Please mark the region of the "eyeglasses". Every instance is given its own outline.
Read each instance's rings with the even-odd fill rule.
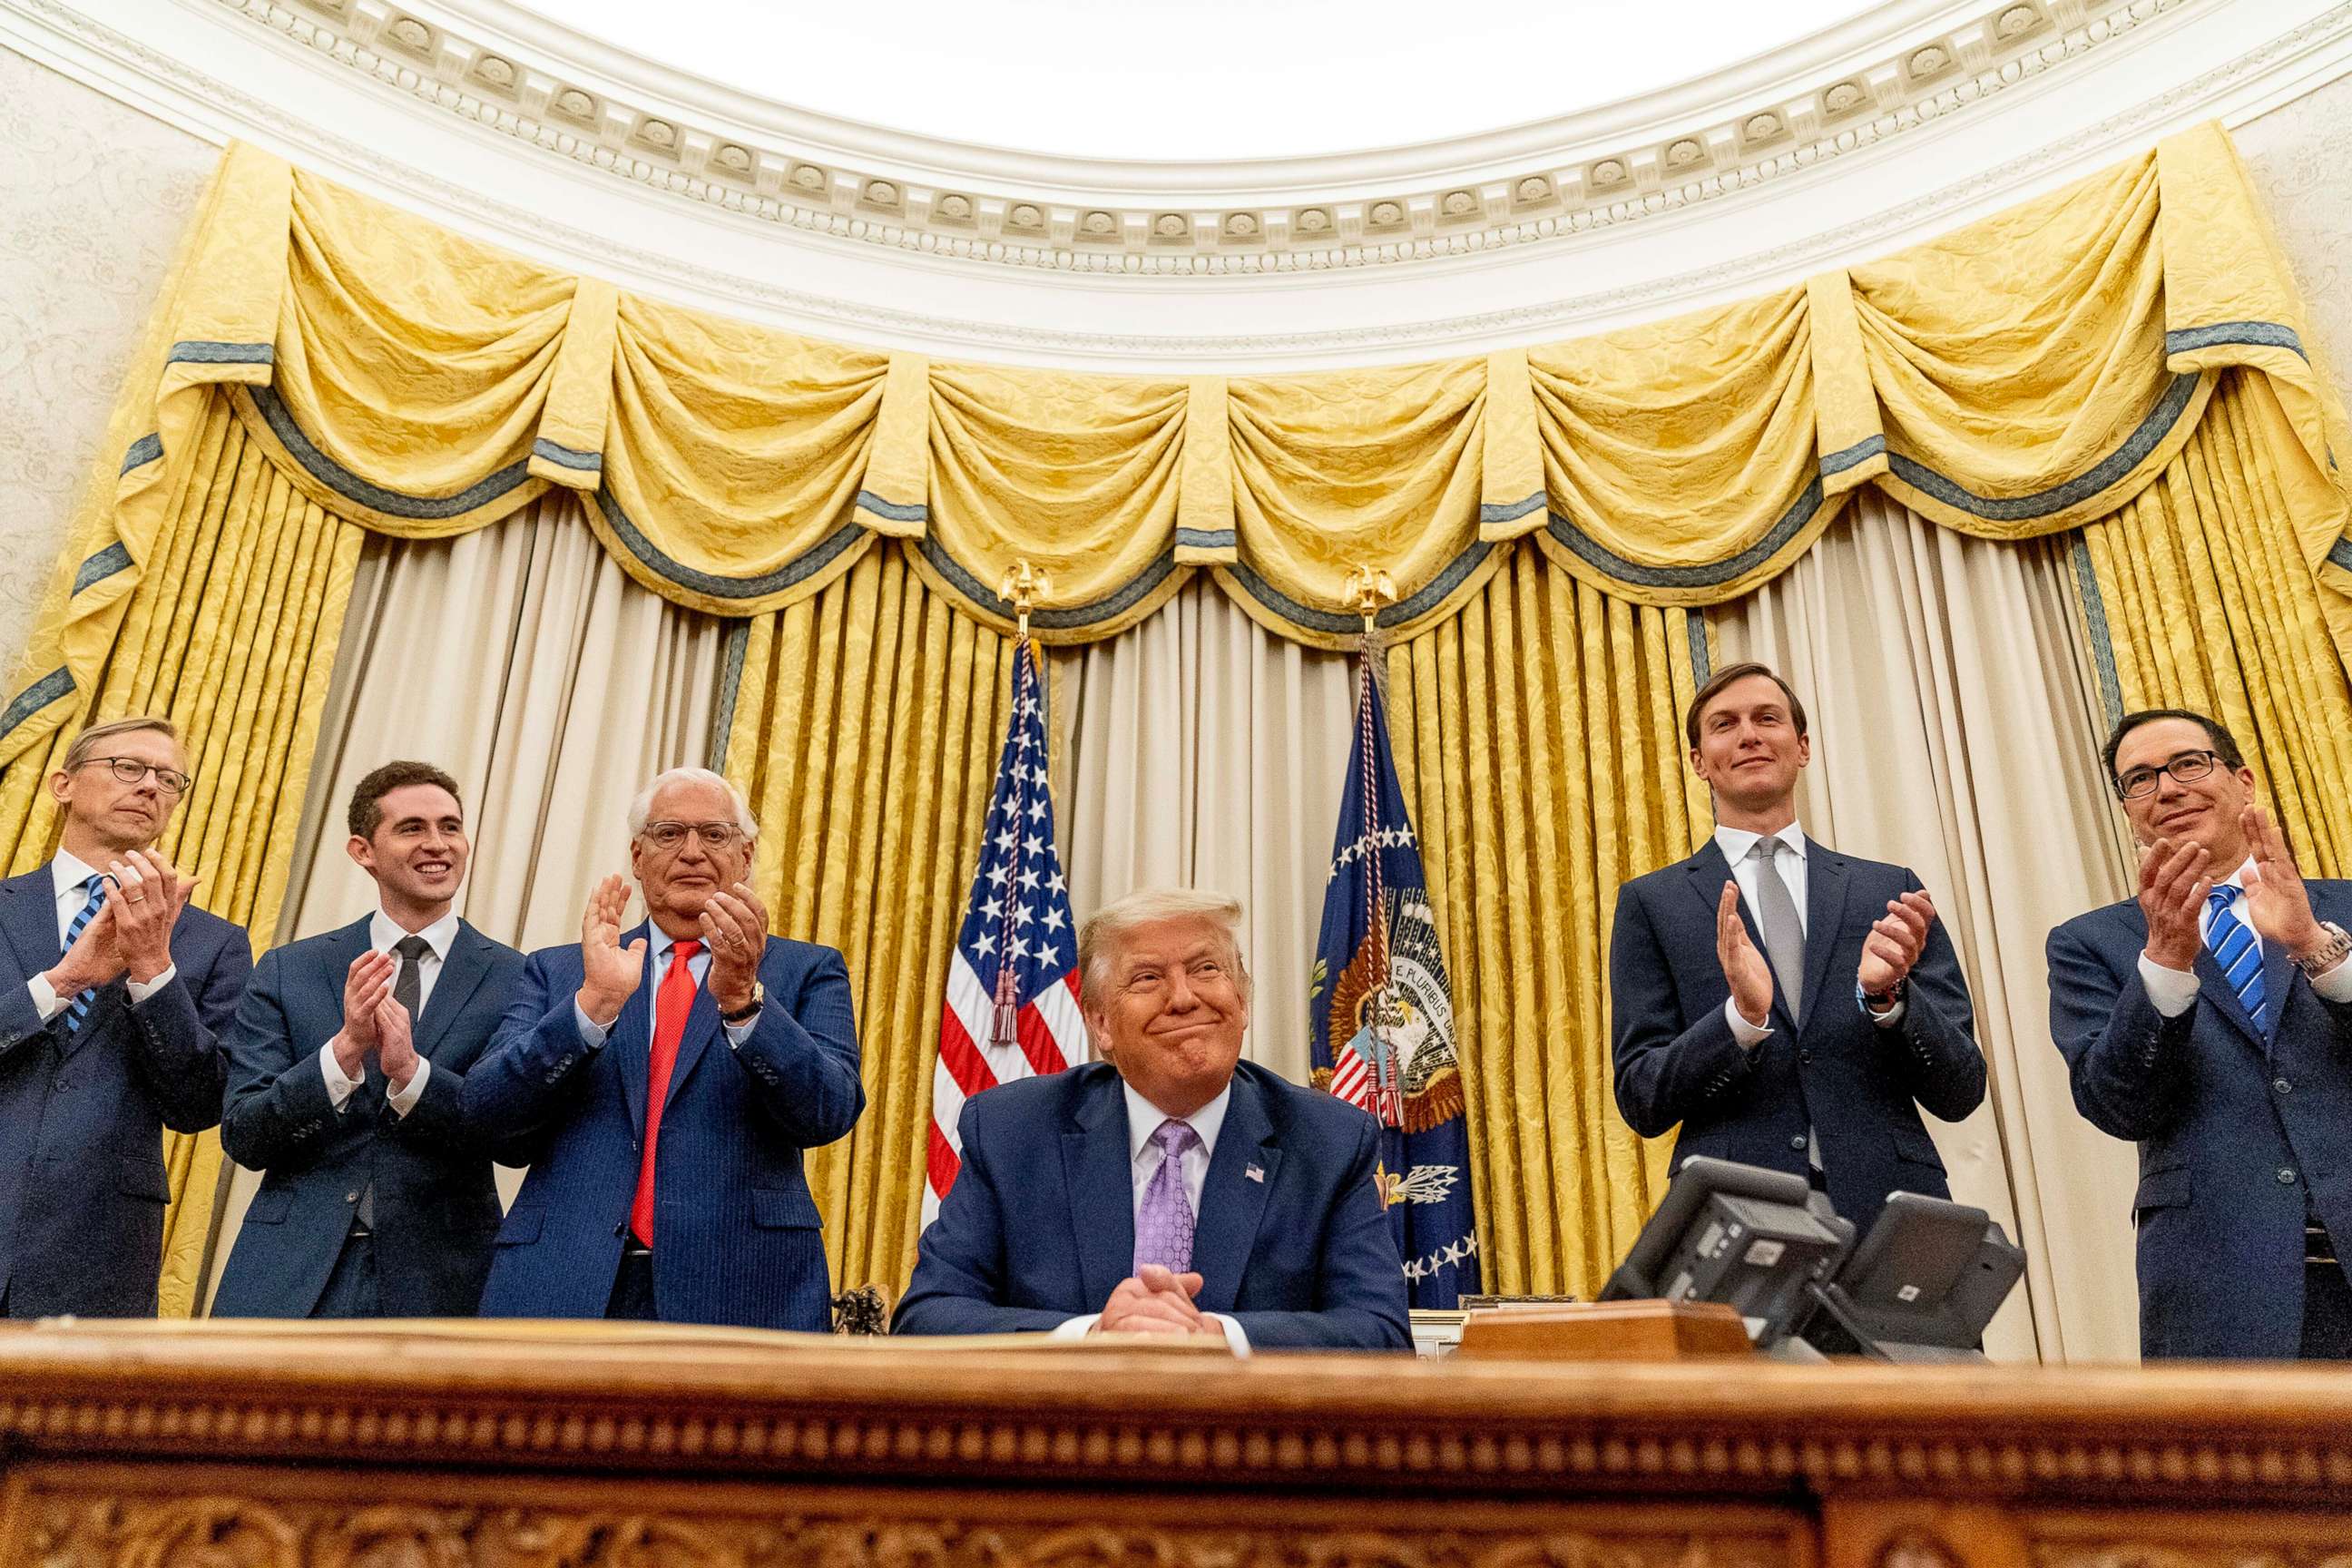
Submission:
[[[2125,800],[2142,798],[2155,790],[2160,774],[2168,774],[2178,782],[2189,783],[2210,775],[2222,761],[2217,753],[2208,749],[2179,753],[2159,766],[2145,766],[2134,769],[2116,779],[2114,786],[2119,798]]]
[[[656,848],[666,852],[679,849],[690,833],[709,850],[722,851],[746,839],[746,836],[735,825],[711,822],[690,824],[670,821],[658,821],[646,824],[641,837]]]
[[[138,759],[116,756],[87,758],[82,766],[102,763],[110,767],[115,778],[122,784],[136,785],[152,772],[162,792],[175,795],[184,793],[192,781],[190,775],[176,770],[147,763]]]

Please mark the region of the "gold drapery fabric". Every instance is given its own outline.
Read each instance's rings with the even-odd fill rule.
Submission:
[[[604,543],[643,584],[685,606],[744,617],[818,595],[884,536],[914,540],[913,567],[961,613],[1009,632],[999,581],[1017,559],[1049,572],[1041,639],[1080,644],[1132,626],[1204,567],[1261,625],[1313,647],[1343,647],[1357,625],[1350,584],[1359,567],[1388,572],[1399,595],[1381,618],[1406,638],[1459,611],[1526,534],[1571,574],[1635,604],[1723,603],[1786,568],[1860,485],[1874,484],[1940,524],[1993,539],[2053,533],[2114,511],[2180,450],[2221,372],[2242,368],[2269,382],[2275,483],[2292,502],[2300,552],[2339,649],[2352,650],[2352,490],[2337,460],[2352,445],[2340,400],[2315,368],[2295,289],[2227,133],[2209,124],[2074,185],[1909,250],[1764,297],[1594,339],[1426,365],[1274,378],[1143,379],[956,364],[821,342],[642,299],[480,246],[239,145],[228,152],[126,395],[117,478],[92,489],[100,544],[59,615],[43,619],[0,730],[0,762],[38,742],[96,670],[183,477],[205,387],[227,385],[257,446],[314,502],[373,530],[415,537],[471,530],[558,486],[582,490]]]
[[[2306,876],[2352,876],[2352,691],[2331,642],[2326,589],[2305,568],[2305,536],[2273,432],[2279,423],[2274,397],[2264,378],[2240,374],[2226,380],[2194,435],[2157,480],[2113,515],[2081,531],[2076,574],[2095,649],[2109,664],[2101,673],[2110,715],[2145,707],[2180,706],[2213,714],[2241,741]]]
[[[127,597],[113,653],[68,724],[0,770],[0,838],[7,842],[10,875],[36,868],[52,854],[60,823],[45,782],[79,727],[136,712],[166,714],[180,729],[194,776],[159,847],[178,867],[198,877],[197,905],[258,933],[276,928],[320,721],[363,537],[362,529],[303,497],[248,439],[222,391],[207,391],[193,412],[184,496],[151,541],[157,564]],[[161,1309],[164,1316],[188,1316],[194,1303],[222,1159],[216,1134],[164,1132],[164,1150],[172,1198],[166,1219]]]
[[[1636,1138],[1614,1110],[1604,975],[1618,883],[1685,856],[1708,830],[1709,805],[1685,763],[1678,715],[1695,690],[1692,637],[1699,625],[1679,608],[1643,606],[1600,592],[1523,542],[1454,617],[1387,651],[1386,698],[1400,779],[1414,823],[1450,975],[1470,1120],[1474,1193],[1488,1290],[1592,1295],[1622,1255],[1662,1194],[1671,1144]]]
[[[896,1297],[913,1264],[945,974],[964,912],[1009,706],[1013,644],[961,614],[908,563],[909,542],[887,542],[814,597],[751,620],[723,771],[748,793],[761,827],[754,877],[778,933],[833,946],[845,953],[856,1005],[867,1106],[849,1138],[807,1154],[808,1179],[821,1211],[835,1288],[875,1282]]]

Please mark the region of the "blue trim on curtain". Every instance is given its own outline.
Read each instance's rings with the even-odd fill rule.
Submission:
[[[1817,472],[1825,479],[1886,452],[1887,448],[1885,437],[1882,434],[1872,436],[1831,454],[1822,456],[1818,460]]]
[[[542,437],[534,439],[532,455],[544,458],[561,466],[584,472],[601,472],[604,460],[601,452],[573,449]]]
[[[1782,516],[1760,540],[1723,561],[1687,567],[1654,567],[1619,556],[1557,511],[1549,513],[1548,528],[1553,537],[1590,564],[1620,582],[1652,587],[1710,587],[1733,580],[1768,560],[1784,547],[1810,522],[1823,502],[1823,488],[1818,478],[1811,480]]]
[[[2084,608],[2086,629],[2099,683],[2102,706],[2111,727],[2123,716],[2123,706],[2104,601],[2084,537],[2078,530],[2069,552]]]
[[[60,667],[27,687],[0,712],[0,738],[4,738],[30,718],[75,690],[75,683],[68,668]]]
[[[2296,331],[2282,324],[2258,321],[2237,321],[2169,331],[2165,334],[2165,345],[2168,354],[2191,352],[2210,346],[2234,345],[2284,347],[2308,362],[2308,356]]]
[[[594,494],[606,521],[633,556],[667,582],[719,598],[751,599],[790,588],[822,570],[867,532],[855,521],[846,522],[800,555],[772,572],[749,579],[726,578],[684,565],[663,553],[634,524],[607,489],[600,488]]]
[[[1156,558],[1139,574],[1109,595],[1084,605],[1033,609],[1029,616],[1033,627],[1049,629],[1076,629],[1099,624],[1127,611],[1154,590],[1178,567],[1171,552]],[[919,542],[924,560],[963,597],[1010,620],[1015,616],[1014,605],[1003,599],[950,555],[935,538],[926,533]]]
[[[270,388],[256,386],[247,389],[274,436],[313,478],[341,496],[385,515],[417,521],[439,521],[462,516],[515,489],[530,479],[527,461],[510,464],[454,496],[444,498],[416,498],[380,487],[348,469],[320,451],[299,428],[280,398]]]
[[[254,363],[274,365],[274,345],[269,343],[245,343],[212,341],[189,340],[174,342],[169,354],[167,363]]]
[[[159,458],[164,454],[160,433],[151,433],[137,439],[127,447],[117,477],[121,476]]]
[[[2111,488],[2154,451],[2184,413],[2200,379],[2197,372],[2177,374],[2157,405],[2117,449],[2077,478],[2032,495],[2000,500],[1980,497],[1900,454],[1890,454],[1890,470],[1898,478],[1947,506],[1992,521],[2021,521],[2052,515]]]
[[[1237,535],[1234,530],[1204,530],[1178,527],[1174,532],[1174,543],[1180,546],[1204,549],[1231,549],[1235,546]]]
[[[2327,558],[2330,563],[2344,571],[2352,572],[2352,538],[2344,538],[2338,540],[2330,549]]]
[[[1706,611],[1703,606],[1693,606],[1685,612],[1686,632],[1696,688],[1702,687],[1712,678],[1711,655],[1708,644]]]
[[[1516,521],[1543,507],[1548,500],[1546,491],[1539,489],[1517,502],[1506,503],[1481,503],[1478,521],[1482,526],[1504,523]]]
[[[711,772],[724,773],[735,710],[745,662],[751,622],[747,617],[731,620],[725,634],[719,701],[715,713],[708,764]]]
[[[93,585],[129,567],[131,563],[131,558],[126,545],[119,541],[88,558],[78,570],[68,596],[78,595]]]
[[[1313,608],[1279,591],[1244,563],[1236,563],[1225,567],[1255,599],[1296,626],[1328,634],[1361,632],[1361,616]],[[1475,542],[1450,561],[1433,581],[1412,595],[1378,611],[1375,625],[1385,627],[1404,624],[1435,607],[1453,593],[1496,546],[1489,542]]]
[[[860,489],[855,501],[856,507],[893,521],[929,523],[928,504],[919,502],[908,504],[895,503],[885,500],[870,490]]]

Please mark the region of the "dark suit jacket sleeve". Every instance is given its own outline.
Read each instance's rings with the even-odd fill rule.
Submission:
[[[578,976],[558,972],[565,950],[554,949],[530,955],[491,1043],[461,1086],[461,1120],[466,1134],[500,1163],[521,1166],[536,1162],[590,1083],[588,1068],[600,1052],[582,1041],[573,1013]]]
[[[163,990],[128,1008],[133,1046],[131,1059],[156,1101],[165,1127],[183,1133],[201,1132],[221,1122],[227,1062],[220,1043],[231,1033],[240,1001],[253,967],[249,940],[242,928],[227,927],[209,963],[193,973],[173,955],[179,971]]]
[[[1973,1035],[1973,1015],[1967,984],[1947,929],[1939,917],[1931,922],[1923,951],[1908,979],[1903,1019],[1890,1027],[1901,1037],[1899,1058],[1907,1086],[1919,1104],[1942,1121],[1957,1122],[1973,1112],[1984,1100],[1987,1084],[1986,1064]],[[1916,878],[1906,876],[1906,890],[1922,890]]]
[[[1379,1125],[1367,1116],[1324,1228],[1317,1310],[1240,1311],[1232,1315],[1248,1336],[1252,1349],[1407,1349],[1411,1344],[1408,1296],[1393,1228],[1374,1184]]]
[[[803,975],[797,995],[781,1002],[772,996],[759,1016],[750,1036],[730,1053],[751,1081],[756,1102],[789,1141],[803,1148],[818,1147],[847,1135],[865,1104],[850,986],[842,955],[827,948]]]
[[[2074,1101],[2083,1115],[2100,1129],[2120,1139],[2140,1141],[2160,1133],[2181,1112],[2196,1005],[2168,1020],[2157,1010],[2137,972],[2137,953],[2121,976],[2093,944],[2079,920],[2053,930],[2047,942],[2053,1039],[2068,1062]]]
[[[284,1000],[285,948],[264,956],[244,994],[223,1047],[227,1065],[227,1092],[221,1125],[223,1147],[233,1161],[251,1170],[299,1169],[311,1163],[339,1118],[316,1059],[318,1043],[306,1051],[295,1036]]]
[[[1625,1121],[1643,1137],[1661,1137],[1707,1103],[1735,1091],[1754,1069],[1755,1055],[1738,1045],[1719,1005],[1709,1006],[1689,1026],[1682,1026],[1683,1010],[1661,940],[1635,883],[1621,888],[1612,933],[1610,965],[1615,1098]]]
[[[63,1007],[50,1019],[44,1019],[32,1001],[27,976],[15,981],[0,980],[0,1061],[5,1061],[11,1054],[46,1033],[50,1026],[64,1016]]]
[[[908,1334],[964,1334],[1051,1331],[1084,1310],[1067,1312],[1000,1305],[1005,1291],[1008,1247],[1005,1214],[989,1153],[977,1129],[976,1102],[967,1101],[960,1117],[961,1170],[936,1217],[919,1237],[918,1259],[909,1285],[896,1311],[891,1331]]]
[[[451,1152],[497,1153],[484,1135],[464,1120],[465,1072],[456,1066],[436,1058],[431,1064],[423,1091],[406,1113],[391,1129],[391,1136],[404,1142],[436,1146]]]

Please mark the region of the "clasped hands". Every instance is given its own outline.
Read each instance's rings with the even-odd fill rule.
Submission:
[[[2201,918],[2216,877],[2210,852],[2195,841],[2159,837],[2146,847],[2140,861],[2137,899],[2148,930],[2145,953],[2152,963],[2173,971],[2189,971],[2205,944]],[[2243,905],[2249,922],[2265,944],[2275,944],[2294,959],[2322,947],[2329,938],[2313,912],[2306,889],[2282,834],[2265,809],[2251,805],[2241,814],[2240,824],[2252,863],[2243,877]]]
[[[1886,997],[1906,980],[1923,952],[1936,911],[1925,890],[1912,889],[1887,902],[1885,913],[1874,922],[1864,941],[1855,979],[1862,992],[1868,997]],[[1727,879],[1718,900],[1717,928],[1718,958],[1738,1013],[1752,1026],[1764,1027],[1774,992],[1774,980],[1768,962],[1749,937],[1738,911],[1738,889],[1736,881]]]
[[[343,1028],[330,1044],[338,1064],[348,1079],[358,1080],[368,1059],[375,1060],[392,1093],[402,1093],[415,1077],[419,1060],[413,1045],[413,1023],[407,1009],[394,995],[400,960],[392,952],[370,951],[357,957],[348,968],[344,993]]]
[[[1199,1272],[1177,1273],[1160,1265],[1146,1264],[1113,1290],[1089,1333],[1157,1333],[1226,1339],[1224,1326],[1217,1317],[1202,1312],[1193,1301],[1203,1282]]]
[[[614,874],[602,879],[589,899],[582,927],[583,983],[575,999],[585,1016],[600,1027],[609,1027],[643,981],[646,939],[641,937],[623,946],[619,937],[631,892],[623,878]],[[711,894],[698,918],[699,938],[712,957],[705,984],[721,1015],[741,1012],[751,1001],[769,929],[769,913],[747,882],[739,882]]]
[[[163,974],[173,963],[169,943],[177,921],[189,900],[198,879],[182,876],[158,850],[133,851],[108,863],[103,873],[112,885],[109,895],[60,960],[45,976],[58,998],[68,1000],[127,974],[131,983],[145,984]]]

